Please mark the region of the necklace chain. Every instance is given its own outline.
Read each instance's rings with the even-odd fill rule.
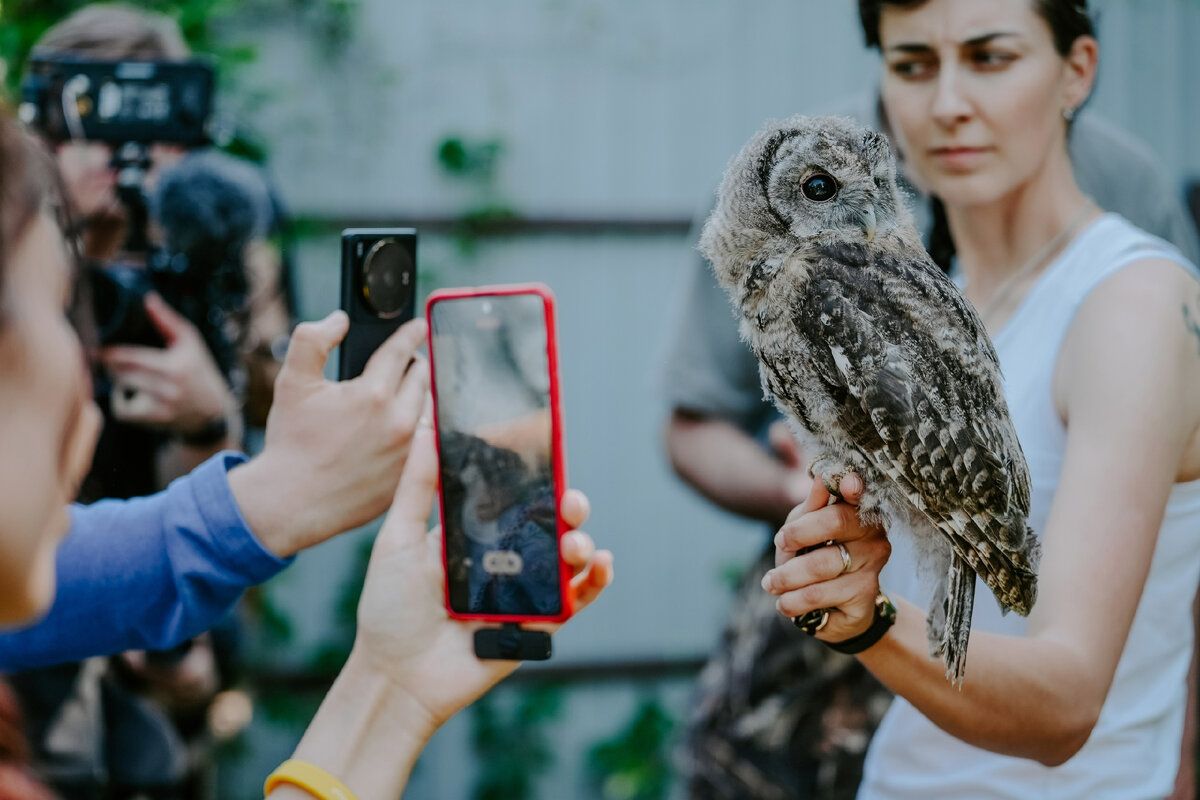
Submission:
[[[1079,209],[1068,223],[1044,246],[1000,284],[989,299],[981,306],[977,308],[978,315],[987,328],[989,317],[1005,306],[1020,283],[1046,264],[1051,256],[1068,241],[1072,238],[1090,211],[1095,207],[1090,197],[1085,197]]]

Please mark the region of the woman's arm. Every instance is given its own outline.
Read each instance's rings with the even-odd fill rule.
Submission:
[[[21,630],[0,633],[0,670],[35,668],[128,649],[166,649],[207,629],[230,609],[244,589],[277,574],[289,562],[267,548],[247,525],[230,490],[227,473],[245,459],[229,453],[215,458],[159,494],[127,501],[107,500],[88,506],[73,506],[71,532],[59,548],[56,565],[57,595],[46,617]]]
[[[72,528],[57,557],[58,590],[50,613],[36,624],[16,632],[0,632],[0,670],[27,669],[130,649],[166,649],[210,627],[229,609],[243,590],[276,574],[293,554],[380,516],[392,500],[427,393],[428,369],[416,352],[426,338],[423,319],[406,323],[375,352],[362,375],[352,381],[330,382],[322,375],[328,355],[345,335],[348,319],[337,311],[321,322],[298,325],[284,364],[263,452],[249,463],[234,455],[219,456],[157,495],[126,501],[111,500],[72,509]]]
[[[358,631],[353,651],[292,757],[316,765],[348,786],[360,800],[380,800],[400,797],[416,759],[429,737],[450,717],[513,671],[519,662],[477,659],[473,651],[473,633],[481,625],[451,620],[445,611],[440,537],[425,528],[437,487],[437,464],[432,432],[427,427],[418,431],[389,516],[375,543],[358,612]],[[587,534],[575,531],[562,536],[563,557],[575,573],[570,588],[576,612],[592,602],[612,580],[612,554],[595,550]],[[585,497],[571,490],[562,499],[562,516],[573,528],[583,524],[589,512]],[[268,795],[273,800],[311,797],[306,791],[284,784]],[[536,627],[552,631],[559,626],[541,625]]]
[[[1178,266],[1166,261],[1147,261],[1125,269],[1093,291],[1075,318],[1059,357],[1056,378],[1060,411],[1069,424],[1065,459],[1046,529],[1037,600],[1025,638],[973,632],[968,649],[966,678],[960,690],[946,680],[941,661],[929,658],[923,610],[901,600],[895,626],[881,641],[858,656],[864,665],[944,730],[974,745],[1051,764],[1063,763],[1086,742],[1104,703],[1146,580],[1168,494],[1190,458],[1187,448],[1195,433],[1200,405],[1200,359],[1180,309],[1196,289]],[[869,605],[861,601],[877,586],[878,564],[867,558],[863,566],[873,580],[847,575],[829,580],[834,567],[821,551],[800,556],[778,568],[768,583],[789,616],[832,604],[852,609],[820,634],[820,639],[845,640],[870,625]],[[835,506],[802,515],[780,531],[785,552],[833,538],[860,549],[879,533],[863,530],[854,516]]]

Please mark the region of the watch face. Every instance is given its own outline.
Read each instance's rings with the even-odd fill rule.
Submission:
[[[877,619],[882,619],[887,620],[889,624],[894,623],[897,611],[895,606],[887,595],[882,591],[880,591],[875,601],[876,615]]]

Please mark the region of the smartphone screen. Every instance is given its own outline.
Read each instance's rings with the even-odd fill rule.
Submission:
[[[462,614],[530,617],[555,616],[562,612],[561,580],[550,357],[547,321],[548,299],[535,293],[449,297],[431,302],[429,315],[442,495],[442,521],[446,551],[447,591],[451,611]]]

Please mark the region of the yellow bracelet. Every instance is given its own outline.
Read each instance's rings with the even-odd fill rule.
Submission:
[[[320,800],[358,800],[355,794],[339,780],[321,768],[307,762],[295,759],[289,759],[281,764],[267,779],[264,786],[264,795],[268,795],[282,783],[289,783],[304,789]]]

